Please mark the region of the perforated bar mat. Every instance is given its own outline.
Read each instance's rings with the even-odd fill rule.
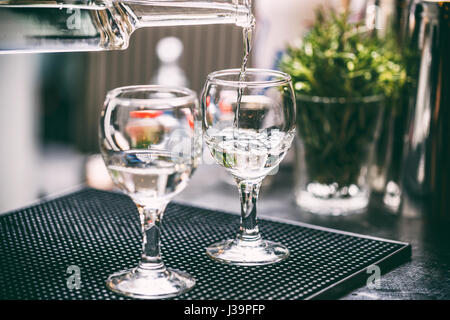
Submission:
[[[342,288],[350,288],[359,277],[358,285],[368,277],[366,267],[376,263],[383,272],[409,259],[412,250],[408,244],[376,239],[303,225],[296,225],[260,219],[260,225],[264,238],[281,242],[290,249],[292,255],[288,259],[277,264],[257,267],[243,267],[227,265],[211,261],[205,254],[205,247],[209,244],[235,236],[240,218],[236,215],[172,203],[167,207],[163,224],[162,249],[164,260],[168,266],[189,272],[197,279],[196,287],[177,299],[305,299],[321,297],[339,297]],[[141,238],[138,214],[134,205],[129,198],[120,194],[89,189],[80,191],[27,208],[0,216],[0,299],[125,299],[107,290],[104,282],[108,275],[114,272],[135,266],[139,260],[141,245]],[[75,271],[71,267],[79,268],[81,289],[73,288]]]

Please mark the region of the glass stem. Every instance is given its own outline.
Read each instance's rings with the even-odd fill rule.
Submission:
[[[164,210],[166,205],[165,205],[160,208],[153,208],[137,205],[140,216],[141,226],[142,226],[143,240],[141,260],[139,266],[140,269],[159,271],[165,271],[165,266],[161,258],[160,247],[161,225]]]
[[[261,239],[261,235],[260,235],[256,217],[257,213],[256,209],[256,205],[262,180],[252,181],[254,180],[237,180],[240,197],[241,205],[241,222],[240,229],[238,235],[238,239],[242,241],[257,241]]]

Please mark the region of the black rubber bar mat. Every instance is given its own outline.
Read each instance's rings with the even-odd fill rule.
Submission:
[[[293,224],[260,219],[260,228],[265,239],[278,241],[289,247],[291,254],[287,260],[271,265],[256,267],[231,266],[212,261],[206,256],[204,248],[209,244],[235,236],[239,223],[238,215],[171,203],[167,209],[163,221],[162,250],[164,260],[168,266],[188,272],[197,279],[196,287],[177,299],[291,299],[338,298],[343,292],[365,284],[369,275],[366,269],[375,263],[384,273],[410,259],[412,249],[408,244],[325,229],[304,224]],[[104,281],[113,272],[136,266],[139,259],[141,246],[141,236],[137,210],[129,198],[120,194],[90,189],[83,190],[0,216],[0,299],[125,299],[107,290]],[[78,276],[79,282],[75,282],[73,276]]]

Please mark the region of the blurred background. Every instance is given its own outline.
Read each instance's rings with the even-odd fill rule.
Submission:
[[[138,84],[167,83],[184,85],[200,93],[208,73],[216,70],[241,67],[243,53],[242,29],[234,25],[206,25],[202,26],[162,27],[138,29],[132,36],[129,47],[126,51],[0,55],[0,143],[3,155],[0,159],[0,213],[32,203],[43,197],[64,191],[85,182],[95,187],[109,188],[101,163],[98,158],[98,118],[107,91],[119,86]],[[284,46],[287,39],[297,34],[301,25],[298,15],[309,16],[312,9],[293,1],[286,1],[274,7],[270,1],[256,0],[254,6],[258,21],[257,38],[253,55],[250,59],[249,66],[254,66],[253,60],[258,60],[258,66],[270,68],[275,66],[275,59]],[[264,20],[276,7],[278,21],[288,18],[284,24]],[[286,32],[284,36],[279,35],[280,28]],[[162,44],[159,40],[170,37]],[[157,47],[160,43],[159,57]]]
[[[119,86],[138,84],[148,84],[157,82],[158,70],[164,63],[158,56],[156,48],[160,40],[167,37],[176,37],[165,44],[169,52],[161,53],[163,59],[172,59],[171,52],[179,50],[180,58],[175,63],[175,70],[169,70],[169,78],[177,77],[181,71],[187,85],[199,93],[208,73],[215,70],[239,66],[242,60],[243,47],[241,30],[233,25],[210,25],[202,26],[167,27],[139,29],[133,35],[127,51],[0,55],[0,142],[3,152],[0,162],[0,213],[34,201],[39,198],[74,186],[86,181],[86,167],[90,155],[98,153],[98,118],[107,91]],[[95,181],[96,177],[89,177],[90,181]]]
[[[199,26],[161,27],[139,29],[131,37],[129,48],[123,51],[0,55],[0,143],[2,150],[0,161],[0,212],[6,212],[85,183],[96,188],[108,189],[112,188],[98,153],[98,118],[107,91],[119,86],[156,83],[184,85],[200,93],[208,73],[216,70],[241,67],[243,54],[242,29],[234,25],[204,25]],[[448,40],[442,45],[435,39],[427,50],[427,37],[445,39],[448,35],[448,2],[439,9],[426,7],[427,1],[413,0],[320,0],[308,1],[286,0],[276,2],[269,0],[254,0],[253,5],[257,26],[254,47],[248,66],[277,69],[287,47],[296,48],[304,35],[316,22],[315,10],[320,5],[339,8],[350,8],[353,13],[350,19],[362,19],[383,35],[394,32],[399,45],[405,47],[406,40],[428,54],[443,57],[449,52]],[[385,111],[374,164],[366,167],[374,195],[379,194],[378,204],[396,214],[401,206],[401,176],[404,158],[408,164],[415,196],[437,192],[443,196],[448,190],[448,169],[441,170],[447,158],[450,148],[444,148],[449,140],[433,130],[434,125],[448,128],[448,111],[437,107],[449,100],[446,96],[427,108],[423,102],[431,96],[444,92],[448,82],[443,82],[427,89],[425,96],[416,95],[414,90],[402,93],[405,106],[398,113]],[[238,212],[237,191],[229,177],[205,154],[203,166],[197,171],[188,187],[177,199],[204,206],[222,208],[224,201],[231,204],[229,210]],[[283,162],[277,175],[268,177],[263,192],[271,196],[261,195],[263,212],[268,214],[280,208],[290,213],[285,216],[290,217],[300,210],[294,206],[294,190],[299,176],[293,174],[297,156],[292,149]],[[438,25],[447,26],[436,35],[425,23]],[[443,13],[435,22],[431,16],[418,21],[411,18],[440,14],[440,9]],[[439,78],[434,72],[422,77],[427,81]],[[420,109],[409,100],[422,99]],[[436,68],[431,62],[420,71]],[[416,60],[410,59],[418,66],[420,58],[418,54]],[[406,160],[404,151],[414,157]],[[411,74],[413,79],[418,79],[418,74]],[[290,63],[285,69],[297,65]]]

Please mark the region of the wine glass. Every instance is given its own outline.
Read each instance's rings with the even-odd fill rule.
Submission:
[[[198,102],[195,92],[184,88],[149,85],[144,86],[131,86],[114,89],[107,94],[101,115],[100,128],[100,146],[103,158],[114,184],[134,201],[139,213],[143,236],[142,255],[137,267],[110,275],[106,282],[108,288],[117,293],[130,297],[150,299],[172,297],[185,292],[194,286],[196,280],[187,273],[167,268],[163,263],[160,251],[161,224],[164,210],[171,199],[185,188],[200,159],[201,151],[201,132]]]
[[[266,175],[274,173],[290,147],[295,133],[296,104],[290,76],[279,71],[258,69],[248,69],[243,76],[238,68],[210,73],[208,77],[202,93],[203,132],[204,139],[214,159],[229,172],[233,175],[238,186],[241,203],[241,219],[240,228],[236,238],[211,245],[205,250],[212,259],[225,263],[239,265],[261,265],[275,263],[288,257],[289,251],[284,245],[262,239],[258,228],[256,214],[256,203],[262,180]]]

